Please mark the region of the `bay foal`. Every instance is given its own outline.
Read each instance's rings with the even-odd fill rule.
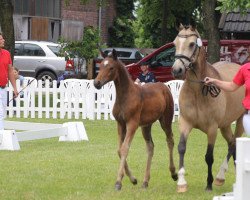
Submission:
[[[140,125],[142,132],[142,134],[146,143],[148,157],[147,160],[146,169],[142,187],[147,188],[149,184],[151,163],[154,151],[154,145],[151,134],[151,126],[155,121],[159,120],[160,124],[166,135],[167,144],[169,149],[170,163],[169,168],[173,179],[177,181],[177,176],[173,159],[173,152],[174,142],[172,130],[172,122],[174,110],[173,98],[169,89],[162,83],[149,83],[142,86],[135,84],[130,77],[122,62],[118,60],[116,51],[114,49],[111,54],[103,60],[100,65],[100,70],[98,75],[94,81],[94,85],[98,90],[109,81],[114,81],[116,89],[116,98],[113,110],[113,114],[117,122],[118,130],[118,139],[119,141],[118,154],[120,158],[120,164],[115,185],[116,190],[120,190],[122,186],[122,179],[124,175],[124,171],[133,184],[137,184],[137,179],[132,174],[126,161],[131,143],[137,129]]]

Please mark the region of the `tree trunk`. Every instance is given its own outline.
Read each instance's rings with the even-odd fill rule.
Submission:
[[[87,64],[87,79],[89,80],[94,78],[94,69],[93,71],[94,66],[93,59],[91,59],[86,62]]]
[[[162,17],[162,21],[161,36],[161,43],[162,45],[166,43],[167,41],[167,22],[168,10],[169,0],[163,0],[163,4],[162,6],[163,10]]]
[[[13,13],[13,6],[10,0],[0,0],[0,24],[3,36],[5,40],[5,49],[9,50],[13,60],[14,55],[14,51],[15,41],[14,32]]]
[[[204,20],[204,27],[206,35],[206,37],[208,41],[208,51],[207,49],[208,55],[208,60],[211,64],[220,60],[220,41],[218,25],[219,21],[219,17],[215,10],[217,0],[204,0],[203,8]]]

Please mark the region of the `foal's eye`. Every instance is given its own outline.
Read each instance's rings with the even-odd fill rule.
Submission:
[[[195,42],[191,42],[189,45],[190,48],[193,48],[195,46]]]
[[[111,72],[114,68],[115,67],[110,67]]]

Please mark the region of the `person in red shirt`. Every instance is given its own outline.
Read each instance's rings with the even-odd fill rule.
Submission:
[[[245,98],[244,98],[242,103],[244,108],[246,109],[246,113],[243,118],[243,124],[246,134],[250,136],[250,62],[241,66],[231,82],[218,80],[213,78],[207,77],[204,80],[206,85],[207,84],[212,83],[224,90],[230,92],[232,92],[236,90],[243,85],[245,85]]]
[[[5,40],[4,39],[2,33],[0,33],[0,130],[2,130],[4,129],[3,122],[4,119],[6,114],[7,100],[7,95],[6,86],[9,80],[10,80],[14,90],[14,97],[15,99],[18,95],[17,89],[16,86],[16,82],[13,70],[12,62],[10,54],[8,50],[3,49],[4,47]]]

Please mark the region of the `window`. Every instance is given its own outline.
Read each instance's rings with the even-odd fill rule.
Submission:
[[[14,56],[15,55],[19,55],[21,52],[21,44],[15,44]]]
[[[54,46],[48,45],[47,47],[58,57],[60,53],[61,49],[60,46]]]
[[[33,44],[24,44],[23,51],[23,55],[26,56],[45,56],[45,52],[42,49],[42,48],[37,45]]]
[[[130,58],[130,57],[132,53],[132,52],[118,51],[117,52],[117,56],[120,57],[126,58]]]
[[[175,51],[175,47],[171,47],[173,48],[166,49],[166,50],[161,52],[157,55],[156,56],[155,60],[161,64],[163,66],[172,66],[174,62]]]
[[[14,14],[26,15],[33,16],[41,16],[55,18],[60,18],[61,1],[59,0],[12,0],[14,8]]]
[[[143,55],[139,52],[137,51],[135,54],[135,59],[138,59],[139,60],[143,58]]]

